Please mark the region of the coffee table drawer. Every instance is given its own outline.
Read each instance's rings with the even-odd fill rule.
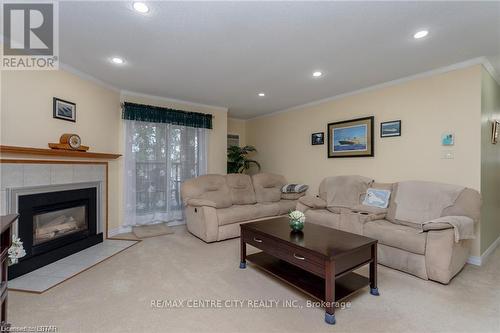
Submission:
[[[266,252],[276,257],[306,270],[319,276],[323,277],[325,273],[325,259],[308,251],[291,246],[283,242],[280,242],[274,239],[249,230],[242,231],[243,240],[247,243]]]

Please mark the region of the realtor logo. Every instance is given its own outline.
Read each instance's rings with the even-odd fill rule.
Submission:
[[[22,3],[4,3],[2,7],[3,13],[3,55],[1,64],[2,69],[7,70],[50,70],[58,68],[58,50],[57,29],[58,27],[56,19],[57,15],[57,2]]]

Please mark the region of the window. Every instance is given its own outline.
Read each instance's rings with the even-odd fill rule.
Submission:
[[[126,225],[137,225],[182,220],[182,205],[180,193],[180,186],[183,180],[196,177],[206,172],[206,129],[175,125],[164,123],[154,123],[130,120],[126,120],[125,183],[125,193]]]

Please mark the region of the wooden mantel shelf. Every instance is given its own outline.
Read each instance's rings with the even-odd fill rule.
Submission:
[[[50,156],[71,157],[84,158],[103,159],[107,159],[109,160],[118,158],[122,155],[118,154],[104,153],[91,152],[75,151],[58,149],[38,148],[24,147],[12,146],[0,145],[0,153],[5,153],[21,155],[39,155]]]

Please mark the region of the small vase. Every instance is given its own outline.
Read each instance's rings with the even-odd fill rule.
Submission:
[[[289,225],[292,230],[296,232],[297,231],[301,231],[304,227],[304,222],[300,221],[301,220],[289,219]]]

